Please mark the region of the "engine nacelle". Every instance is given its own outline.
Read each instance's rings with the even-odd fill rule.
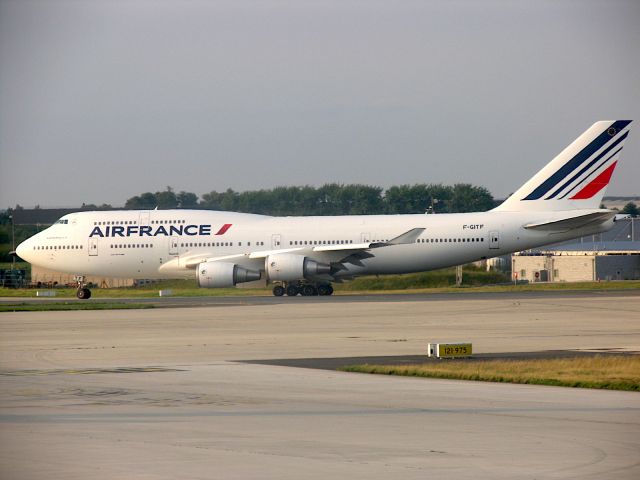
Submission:
[[[198,285],[202,288],[217,288],[232,287],[239,283],[259,280],[262,272],[249,270],[232,263],[222,262],[203,262],[198,265],[197,274]]]
[[[267,257],[265,261],[265,267],[269,280],[274,281],[294,281],[330,273],[331,269],[330,265],[318,262],[309,258],[300,255],[292,254],[274,254]]]

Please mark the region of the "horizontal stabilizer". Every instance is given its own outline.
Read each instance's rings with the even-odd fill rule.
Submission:
[[[617,213],[609,211],[604,212],[598,212],[575,216],[568,218],[540,223],[525,225],[524,228],[532,230],[549,231],[566,231],[579,228],[583,228],[594,224],[603,223],[615,217]]]

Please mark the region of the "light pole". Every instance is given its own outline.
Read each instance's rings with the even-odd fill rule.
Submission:
[[[12,231],[12,250],[14,253],[12,256],[12,270],[15,270],[15,257],[16,259],[15,250],[16,249],[15,242],[15,237],[14,218],[12,213],[9,217],[11,221]]]

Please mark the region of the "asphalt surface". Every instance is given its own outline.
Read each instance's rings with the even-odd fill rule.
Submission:
[[[336,370],[343,367],[366,364],[377,365],[405,365],[435,363],[452,360],[438,358],[434,356],[430,357],[424,354],[422,355],[404,355],[382,356],[302,358],[247,360],[243,363],[327,370]],[[527,352],[515,352],[483,353],[464,358],[464,362],[476,362],[492,360],[524,360],[591,357],[607,355],[640,355],[640,350],[624,350],[613,348],[603,348],[588,351],[572,350],[554,350]]]
[[[100,303],[123,303],[150,304],[156,307],[174,308],[179,307],[194,307],[227,306],[325,304],[341,303],[400,302],[457,301],[472,300],[495,300],[502,299],[508,301],[519,299],[546,299],[565,298],[569,299],[603,297],[611,298],[624,297],[640,297],[640,289],[634,290],[586,290],[566,291],[562,290],[546,291],[500,292],[466,292],[462,289],[458,292],[436,293],[403,293],[381,294],[335,294],[331,296],[291,297],[258,296],[190,297],[167,296],[163,297],[98,298],[94,297],[88,300],[78,300],[74,298],[50,297],[0,297],[0,304],[25,303],[34,303],[41,304],[76,301]]]
[[[334,367],[351,363],[393,363],[425,360],[427,342],[472,341],[479,362],[486,358],[551,356],[640,351],[640,296],[635,292],[536,294],[449,294],[445,295],[306,298],[239,297],[230,299],[185,299],[184,307],[152,309],[0,313],[0,478],[14,479],[246,479],[323,479],[327,478],[372,479],[499,479],[640,478],[640,397],[639,393],[354,374],[332,371]]]

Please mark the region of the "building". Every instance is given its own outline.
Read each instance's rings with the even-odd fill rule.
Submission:
[[[511,257],[512,279],[533,282],[566,282],[612,280],[640,280],[640,218],[625,218],[617,221],[612,230],[602,233],[543,248],[516,253]]]
[[[618,244],[622,242],[614,242],[604,245],[600,244],[597,250],[583,250],[584,244],[549,250],[533,252],[520,252],[512,256],[512,275],[514,280],[526,280],[532,282],[567,282],[613,280],[635,280],[640,279],[640,242],[624,242],[630,244],[624,249]]]

